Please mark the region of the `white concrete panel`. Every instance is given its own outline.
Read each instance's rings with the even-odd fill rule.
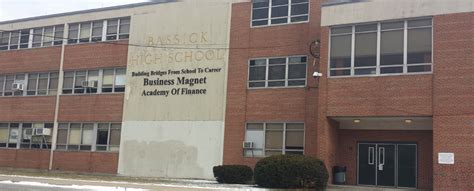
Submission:
[[[124,104],[123,124],[121,147],[119,159],[119,174],[133,176],[183,178],[196,178],[213,179],[212,167],[222,164],[223,152],[224,119],[230,26],[230,0],[187,0],[183,2],[163,4],[151,12],[143,12],[132,15],[128,57],[126,90]]]
[[[121,143],[118,174],[122,175],[131,176],[154,177],[185,178],[196,178],[213,179],[212,167],[218,165],[222,164],[222,141],[223,121],[218,121],[128,121],[123,123]]]
[[[322,7],[321,24],[323,26],[327,26],[349,24],[398,19],[428,16],[466,12],[474,12],[474,0],[369,0],[355,3],[351,3]]]

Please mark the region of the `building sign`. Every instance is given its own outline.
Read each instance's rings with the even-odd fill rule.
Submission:
[[[441,164],[454,164],[454,153],[438,153],[438,163]]]
[[[230,1],[224,0],[186,0],[169,3],[158,4],[153,11],[139,12],[131,16],[131,32],[129,41],[127,74],[119,164],[118,174],[133,176],[184,178],[198,178],[213,179],[212,167],[222,164],[223,146],[224,118],[225,107],[230,19]]]

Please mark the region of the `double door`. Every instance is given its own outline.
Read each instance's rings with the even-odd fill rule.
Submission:
[[[369,185],[385,187],[416,187],[417,165],[417,148],[416,144],[378,143],[358,143],[358,185]]]

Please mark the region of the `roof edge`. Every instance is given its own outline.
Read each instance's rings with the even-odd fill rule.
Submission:
[[[153,1],[137,3],[121,5],[100,8],[90,9],[75,11],[46,15],[16,19],[12,20],[0,21],[0,25],[7,24],[22,22],[34,20],[46,19],[51,18],[65,16],[80,14],[104,11],[122,9],[131,8],[150,5],[166,3],[175,2],[178,0],[151,0]]]

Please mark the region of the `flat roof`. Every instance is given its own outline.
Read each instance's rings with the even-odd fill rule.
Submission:
[[[129,4],[114,6],[101,8],[91,9],[76,11],[61,13],[47,15],[31,17],[24,18],[11,20],[4,21],[0,21],[0,25],[27,21],[45,19],[64,16],[80,14],[95,12],[98,12],[111,10],[124,9],[142,6],[152,5],[157,4],[173,2],[175,2],[178,0],[152,0],[148,2],[146,2]]]

